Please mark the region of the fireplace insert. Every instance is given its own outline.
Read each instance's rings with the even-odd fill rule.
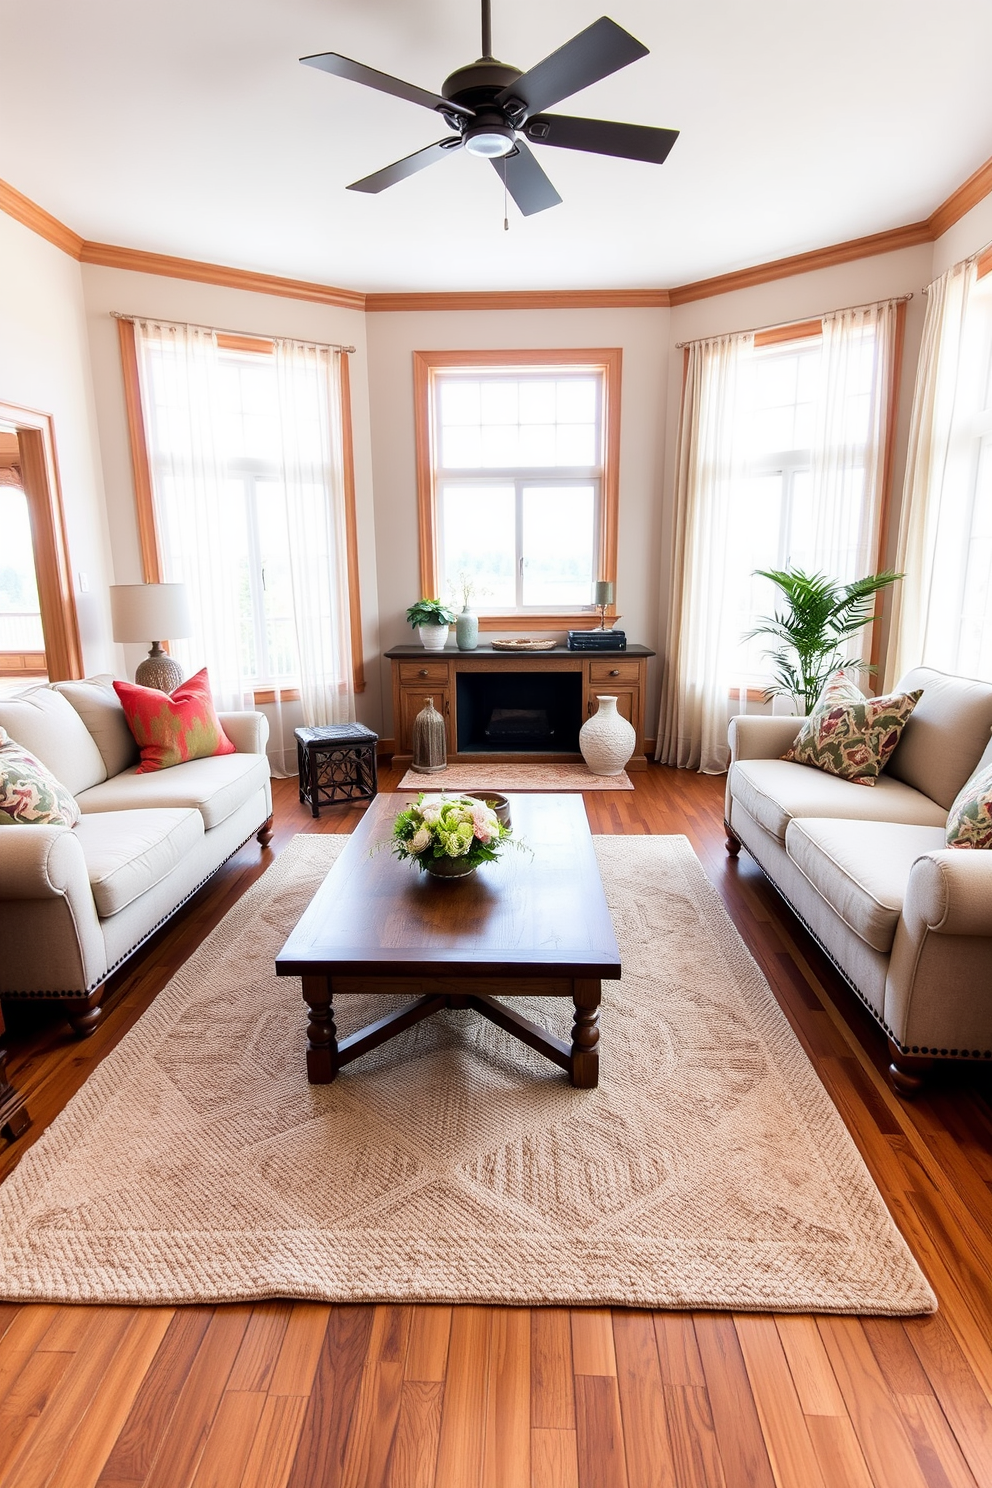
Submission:
[[[457,752],[578,752],[578,731],[581,725],[582,679],[579,672],[534,673],[530,672],[459,672],[457,678]]]

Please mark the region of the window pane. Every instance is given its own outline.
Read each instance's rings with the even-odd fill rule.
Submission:
[[[594,567],[595,493],[593,485],[570,487],[525,487],[523,493],[523,605],[528,606],[589,605],[593,597]]]
[[[597,380],[593,378],[561,380],[556,385],[557,422],[562,423],[594,423],[597,418]]]
[[[520,422],[530,424],[554,424],[556,417],[556,383],[549,381],[523,380],[520,385]]]
[[[293,676],[298,669],[293,620],[293,594],[290,568],[284,491],[280,483],[257,481],[255,487],[259,554],[261,566],[263,617],[268,680]]]
[[[478,425],[481,419],[480,402],[480,383],[473,381],[454,379],[442,381],[440,385],[440,422],[443,427],[449,427],[457,425]]]
[[[441,567],[444,595],[451,596],[461,592],[461,575],[466,574],[473,584],[476,597],[484,599],[486,606],[513,608],[516,604],[515,548],[515,492],[513,486],[480,485],[476,486],[443,485],[438,493],[441,545]]]
[[[483,424],[503,425],[510,424],[516,425],[520,420],[518,393],[518,385],[515,381],[497,382],[493,381],[481,383],[481,406],[480,417]]]
[[[441,432],[441,464],[443,468],[454,469],[477,469],[483,464],[481,429],[476,425],[444,427]]]

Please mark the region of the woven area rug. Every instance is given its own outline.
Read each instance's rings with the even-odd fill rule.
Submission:
[[[299,835],[181,970],[0,1188],[0,1293],[10,1299],[179,1304],[273,1297],[529,1304],[552,1303],[908,1314],[937,1305],[840,1119],[684,837],[599,837],[595,843],[624,961],[623,981],[604,984],[602,1075],[597,1091],[574,1090],[561,1071],[468,1010],[441,1013],[348,1067],[332,1086],[310,1087],[304,1074],[304,1012],[297,982],[273,977],[273,956],[341,849],[343,836]],[[340,1034],[383,1012],[384,999],[339,998]],[[564,1023],[572,1005],[535,999],[526,1012]]]
[[[396,790],[439,791],[465,791],[490,790],[508,793],[526,791],[555,793],[577,791],[634,790],[633,785],[625,771],[617,776],[598,776],[592,773],[585,764],[496,763],[488,764],[449,765],[444,771],[428,776],[408,769]]]

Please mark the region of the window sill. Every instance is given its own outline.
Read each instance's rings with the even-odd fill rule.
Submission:
[[[489,615],[479,614],[479,631],[519,631],[538,630],[564,632],[573,629],[598,629],[600,625],[599,611],[586,609],[572,612]],[[617,616],[608,609],[606,617],[608,627],[616,620]]]

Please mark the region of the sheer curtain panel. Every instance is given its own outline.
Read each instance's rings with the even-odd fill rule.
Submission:
[[[746,475],[748,418],[753,402],[753,334],[747,333],[689,344],[676,458],[676,487],[667,650],[659,724],[657,757],[667,764],[721,774],[727,767],[728,675],[726,661],[738,638],[741,582],[747,580],[733,560],[740,503],[734,501]]]
[[[992,675],[992,276],[978,277],[976,261],[970,259],[953,267],[930,286],[914,400],[897,562],[906,575],[898,589],[889,680],[893,682],[912,666],[927,664],[943,670],[988,678]]]
[[[347,547],[344,487],[340,350],[282,339],[276,342],[275,351],[286,503],[289,557],[302,710],[307,726],[321,726],[355,720],[348,588]]]
[[[175,654],[188,673],[207,665],[215,702],[221,710],[251,710],[254,706],[253,686],[244,666],[241,619],[241,545],[230,539],[245,523],[227,478],[227,457],[223,442],[224,410],[215,331],[193,326],[135,320],[134,329],[152,485],[153,509],[163,581],[185,583],[193,622],[192,638],[174,643]]]

